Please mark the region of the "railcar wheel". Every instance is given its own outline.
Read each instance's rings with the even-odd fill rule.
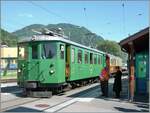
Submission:
[[[63,87],[61,86],[59,87],[58,87],[54,89],[53,90],[54,95],[55,94],[59,94],[59,93],[63,92]]]
[[[75,83],[71,83],[71,88],[74,89],[77,87]]]

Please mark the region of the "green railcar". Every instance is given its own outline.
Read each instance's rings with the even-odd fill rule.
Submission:
[[[105,53],[79,44],[63,38],[58,36],[42,35],[35,35],[32,37],[28,39],[30,40],[25,40],[18,43],[18,77],[17,81],[19,86],[28,89],[46,89],[44,90],[51,89],[62,88],[62,86],[69,83],[71,84],[80,83],[78,82],[93,80],[98,79],[98,77],[102,69],[106,64],[105,63]]]

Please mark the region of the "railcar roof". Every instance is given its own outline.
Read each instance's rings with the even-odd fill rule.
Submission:
[[[104,54],[108,54],[107,53],[100,51],[99,50],[88,47],[85,46],[75,42],[68,40],[58,36],[54,36],[44,35],[32,35],[34,36],[23,39],[20,41],[18,42],[21,43],[29,42],[42,41],[59,41],[74,45],[80,47],[94,51]]]

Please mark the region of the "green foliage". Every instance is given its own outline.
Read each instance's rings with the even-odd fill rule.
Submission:
[[[114,41],[104,40],[105,41],[98,42],[97,50],[98,49],[102,51],[107,52],[114,55],[119,56],[121,56],[121,49],[119,45],[115,42]]]
[[[97,43],[97,49],[111,54],[117,56],[121,57],[123,60],[123,62],[126,62],[127,60],[127,54],[121,51],[121,49],[120,45],[116,42],[115,41],[103,40],[105,41],[101,41]]]
[[[5,44],[11,47],[12,46],[16,46],[17,42],[17,37],[10,33],[2,29],[1,29],[0,33],[0,37],[1,41],[0,39],[1,44]]]
[[[37,34],[32,31],[33,29],[39,31],[43,28],[45,28],[45,26],[40,24],[32,24],[34,25],[30,25],[23,28],[14,32],[11,33],[19,38],[18,39],[25,37],[28,37],[34,35],[35,34]]]
[[[119,56],[124,59],[122,60],[126,62],[127,56],[128,55],[122,52],[120,47],[117,42],[106,40],[105,40],[100,36],[99,36],[94,33],[93,33],[84,27],[74,25],[65,23],[61,23],[59,24],[51,24],[47,25],[35,24],[27,26],[22,29],[16,31],[12,33],[11,34],[1,29],[1,38],[3,43],[5,43],[10,46],[16,46],[17,38],[16,38],[17,36],[19,40],[20,39],[23,37],[26,37],[34,35],[35,33],[32,31],[33,29],[37,31],[43,31],[43,28],[46,28],[53,31],[57,32],[58,28],[62,28],[63,30],[65,35],[69,37],[70,40],[84,45],[87,46],[93,47],[105,52],[112,54],[116,56]]]

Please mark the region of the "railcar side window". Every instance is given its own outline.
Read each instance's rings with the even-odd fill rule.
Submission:
[[[38,45],[32,45],[32,59],[38,59]]]
[[[93,64],[93,53],[90,53],[90,64]]]
[[[97,55],[94,55],[94,64],[97,64]]]
[[[85,64],[88,64],[88,52],[85,52]]]
[[[98,64],[99,64],[103,63],[101,61],[101,56],[99,54],[98,59]]]
[[[43,44],[42,57],[44,59],[54,58],[56,55],[56,44],[52,43],[47,43]]]
[[[27,57],[27,51],[25,46],[19,46],[18,50],[19,48],[18,53],[19,60],[20,59],[26,59]]]
[[[72,63],[76,62],[75,61],[75,50],[76,49],[72,48],[72,53],[71,51],[72,56],[71,54]]]
[[[64,45],[61,44],[60,47],[60,55],[61,59],[64,59]]]
[[[78,63],[80,63],[81,65],[82,61],[82,51],[80,50],[78,50]]]

